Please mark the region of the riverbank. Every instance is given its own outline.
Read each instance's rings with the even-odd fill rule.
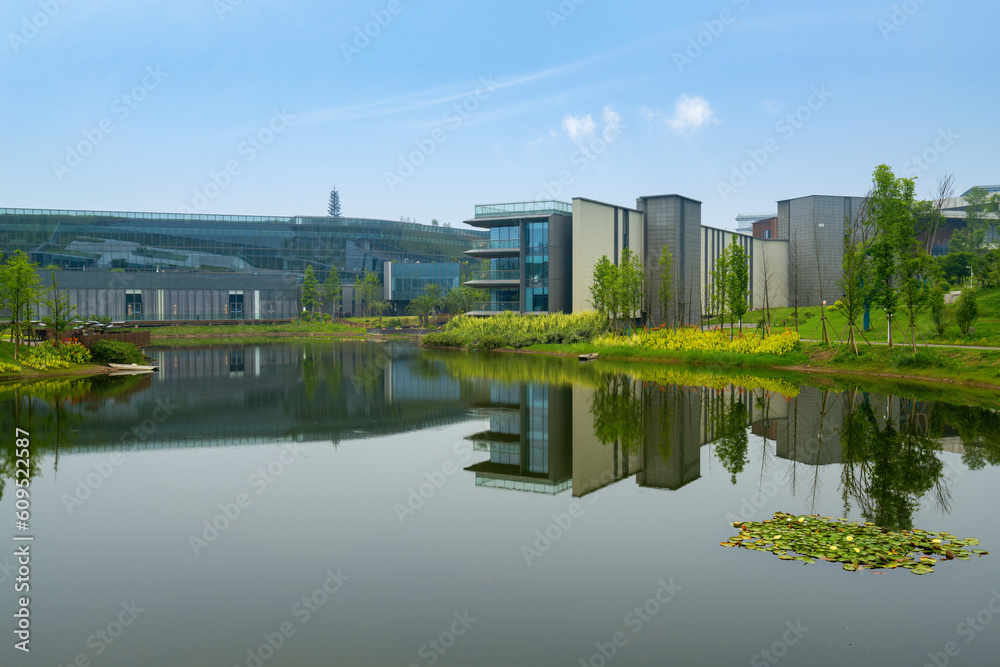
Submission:
[[[966,387],[1000,389],[1000,348],[987,349],[937,348],[932,351],[920,348],[915,356],[909,348],[889,349],[885,347],[862,348],[857,357],[843,348],[835,356],[835,349],[818,344],[802,344],[798,350],[783,356],[742,354],[727,352],[698,352],[621,348],[612,349],[600,348],[590,343],[570,344],[539,344],[520,349],[497,348],[507,352],[572,356],[597,352],[602,360],[667,363],[691,365],[707,365],[729,368],[765,369],[812,374],[835,374],[868,378],[944,383]]]

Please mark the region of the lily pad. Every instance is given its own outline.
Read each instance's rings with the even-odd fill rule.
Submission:
[[[963,546],[980,544],[977,538],[959,539],[947,532],[935,533],[920,529],[894,532],[882,528],[870,522],[862,523],[827,517],[789,514],[777,512],[772,519],[760,522],[736,522],[732,524],[741,533],[720,544],[727,547],[738,547],[758,551],[770,551],[782,560],[796,560],[812,564],[819,560],[841,563],[844,570],[852,572],[865,569],[907,569],[916,574],[928,574],[942,560],[970,560],[970,554]],[[981,556],[990,552],[972,548],[971,552]]]

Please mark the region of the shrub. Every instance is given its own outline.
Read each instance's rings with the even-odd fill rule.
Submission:
[[[423,344],[433,346],[494,348],[499,347],[519,348],[541,343],[572,343],[592,340],[604,326],[597,312],[589,311],[568,315],[560,313],[540,316],[516,314],[508,311],[492,317],[478,318],[467,315],[460,315],[451,319],[445,324],[441,335],[429,335],[422,339]]]
[[[946,294],[952,291],[952,287],[947,280],[941,280],[937,285],[942,291],[942,292]]]
[[[0,362],[0,374],[19,372],[21,372],[21,367],[16,365],[4,362]]]
[[[596,339],[593,344],[600,349],[626,348],[631,349],[666,350],[693,352],[732,352],[744,354],[765,354],[782,356],[793,350],[799,341],[799,336],[795,331],[789,330],[763,338],[753,334],[741,334],[732,340],[722,330],[702,331],[696,328],[682,328],[675,331],[667,329],[651,329],[640,330],[629,336],[606,335]]]
[[[833,312],[837,311],[837,306],[835,305],[831,305],[833,306],[827,306],[826,310],[829,312]]]
[[[968,335],[969,330],[973,325],[978,315],[978,311],[977,296],[975,290],[968,288],[963,289],[958,300],[955,314],[957,323],[963,335]]]
[[[397,329],[402,328],[403,324],[401,319],[399,317],[395,317],[387,320],[387,327],[391,328],[395,328]]]
[[[935,329],[939,335],[943,334],[945,330],[946,324],[944,296],[944,292],[939,285],[931,289],[928,293],[928,305],[930,309],[932,319],[935,325]]]
[[[815,315],[815,313],[810,310],[804,310],[803,312],[803,316],[805,320],[812,319]]]
[[[69,362],[62,359],[59,353],[49,341],[44,344],[32,347],[28,353],[21,358],[22,365],[39,370],[43,370],[68,368]]]
[[[90,351],[84,346],[78,342],[73,341],[71,342],[63,342],[56,350],[62,360],[72,363],[81,364],[90,362],[92,357]]]
[[[837,300],[834,305],[834,309],[838,310],[844,308],[845,305],[841,300]]]
[[[145,358],[141,351],[132,343],[120,341],[112,341],[107,340],[97,342],[90,351],[94,362],[98,363],[141,364],[145,362]]]

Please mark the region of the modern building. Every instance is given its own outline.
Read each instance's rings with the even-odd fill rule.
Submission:
[[[20,209],[4,208],[0,210],[0,251],[5,257],[20,249],[43,268],[52,265],[60,269],[60,286],[68,289],[79,313],[125,318],[139,311],[144,319],[219,319],[264,317],[271,311],[278,317],[293,317],[296,309],[283,304],[298,300],[296,283],[310,264],[322,282],[331,270],[339,271],[346,298],[351,296],[350,286],[367,270],[382,276],[387,261],[421,266],[404,270],[412,285],[415,277],[450,285],[457,284],[454,268],[474,242],[488,238],[483,231],[360,218],[260,216]],[[261,307],[253,306],[256,292],[260,292]],[[444,269],[430,268],[438,262],[450,265]],[[268,299],[266,292],[278,290]]]
[[[489,229],[490,239],[474,245],[465,255],[489,261],[489,266],[464,284],[489,291],[490,298],[473,313],[485,316],[506,310],[522,313],[577,312],[590,309],[594,265],[605,255],[617,265],[625,248],[640,257],[647,275],[646,294],[656,295],[661,268],[659,263],[664,247],[669,248],[673,269],[673,313],[664,313],[659,298],[650,298],[643,312],[635,315],[657,322],[699,323],[707,307],[711,270],[726,244],[738,238],[751,256],[753,303],[764,303],[763,286],[769,289],[771,305],[784,306],[787,298],[780,289],[785,277],[775,273],[786,269],[787,241],[769,247],[764,257],[765,246],[775,242],[702,226],[700,201],[672,194],[639,197],[634,208],[578,197],[572,203],[552,201],[510,203],[476,206],[476,216],[466,224]]]
[[[841,275],[846,221],[855,219],[863,209],[864,197],[853,197],[812,195],[778,202],[777,230],[779,239],[788,239],[787,280],[789,305],[818,305],[823,301],[833,302],[841,297],[843,291],[838,284]]]

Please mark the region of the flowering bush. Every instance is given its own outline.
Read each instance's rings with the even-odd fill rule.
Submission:
[[[47,342],[31,348],[29,352],[22,358],[22,365],[38,370],[43,370],[68,368],[69,362],[65,361],[61,358],[59,353],[51,342]]]
[[[10,363],[0,362],[0,374],[6,373],[21,372],[21,367]]]
[[[422,342],[429,346],[441,346],[494,348],[501,347],[521,348],[540,343],[572,343],[590,341],[603,325],[597,312],[588,311],[573,314],[523,315],[507,312],[489,317],[476,317],[461,315],[452,318],[444,327],[442,333],[424,335]]]
[[[781,356],[793,350],[799,341],[799,336],[795,331],[789,330],[763,338],[756,335],[740,333],[732,342],[723,330],[702,331],[696,328],[686,328],[675,330],[657,328],[637,331],[630,336],[622,336],[608,335],[597,338],[593,343],[600,349],[620,348],[706,352],[720,352],[727,351],[745,354],[767,354]]]
[[[63,361],[79,364],[88,363],[91,361],[91,355],[89,350],[77,341],[73,340],[69,340],[62,343],[57,350],[60,357]]]

